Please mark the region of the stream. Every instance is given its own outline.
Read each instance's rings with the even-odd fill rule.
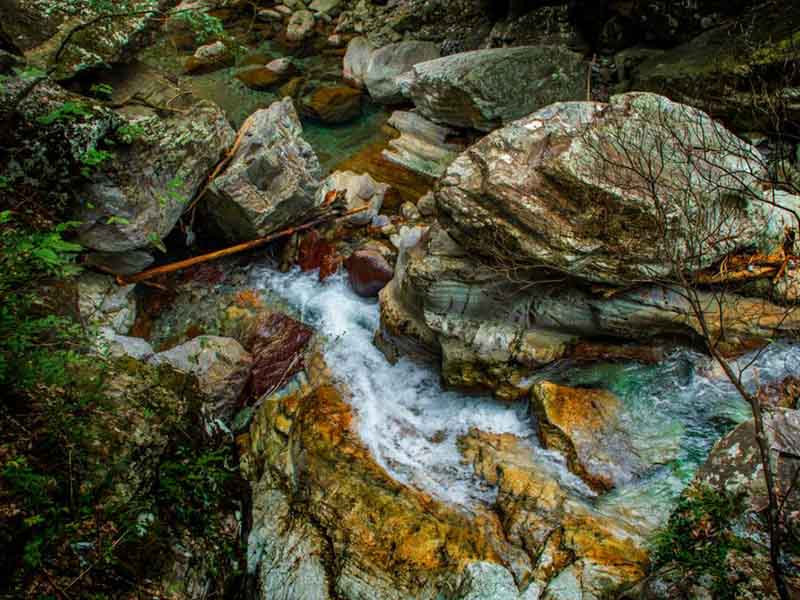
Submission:
[[[495,492],[476,478],[470,466],[462,463],[456,440],[474,427],[491,433],[511,433],[524,439],[536,457],[573,493],[596,506],[599,511],[625,520],[641,529],[650,530],[662,524],[680,493],[717,440],[749,415],[749,408],[704,356],[684,351],[675,354],[657,366],[617,363],[547,372],[539,375],[570,384],[606,388],[619,396],[623,404],[621,423],[632,432],[633,449],[654,466],[644,477],[599,498],[567,469],[561,455],[541,449],[525,403],[508,404],[486,396],[469,395],[443,389],[436,369],[404,358],[392,366],[371,341],[379,325],[378,303],[355,296],[341,273],[321,284],[314,273],[281,273],[264,266],[253,269],[250,283],[264,292],[267,297],[322,333],[326,340],[326,359],[335,376],[349,388],[360,436],[380,464],[397,480],[423,490],[443,500],[467,508],[477,502],[492,503]],[[781,381],[800,363],[800,347],[776,345],[765,351],[746,372],[748,385]],[[739,364],[746,364],[751,357],[743,357]]]

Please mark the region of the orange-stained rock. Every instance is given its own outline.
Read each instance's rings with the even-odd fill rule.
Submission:
[[[478,475],[498,488],[497,507],[508,542],[526,548],[536,559],[534,579],[547,583],[571,564],[582,561],[601,571],[616,585],[634,582],[643,576],[649,560],[639,532],[594,511],[589,503],[563,487],[560,482],[561,475],[545,463],[536,460],[536,449],[513,434],[492,434],[473,429],[459,441],[464,459],[472,465]]]
[[[469,514],[394,480],[374,459],[355,431],[353,411],[338,389],[327,383],[329,375],[323,361],[316,355],[308,356],[305,374],[298,375],[289,386],[265,400],[255,415],[247,438],[240,437],[239,444],[246,447],[242,457],[243,469],[252,480],[266,479],[288,497],[294,514],[307,519],[329,544],[336,561],[340,587],[353,573],[360,580],[371,582],[370,592],[382,598],[380,585],[386,585],[410,597],[421,597],[421,590],[440,589],[469,563],[484,561],[505,565],[523,582],[531,576],[531,561],[525,551],[508,543],[496,514],[478,508],[477,514]]]
[[[330,124],[338,124],[347,122],[356,118],[361,114],[361,108],[363,93],[349,86],[338,85],[320,87],[303,97],[300,102],[299,109],[304,116]]]
[[[535,385],[531,391],[531,408],[537,419],[540,438],[545,447],[562,452],[566,457],[570,469],[594,489],[601,491],[609,490],[632,479],[643,468],[630,444],[630,436],[620,429],[618,416],[621,406],[620,400],[610,392],[598,389],[572,388],[544,381]]]

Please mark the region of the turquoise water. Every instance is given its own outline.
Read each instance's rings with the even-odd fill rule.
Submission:
[[[626,521],[644,534],[663,524],[677,498],[718,439],[749,416],[748,407],[707,357],[691,352],[679,352],[657,365],[614,363],[547,373],[547,377],[572,385],[607,389],[618,395],[622,404],[619,426],[629,438],[633,450],[649,468],[642,476],[610,493],[598,497],[566,469],[563,457],[540,448],[525,401],[512,405],[484,396],[467,395],[443,388],[437,370],[404,359],[392,366],[373,344],[373,336],[380,323],[377,302],[356,297],[341,274],[321,284],[314,273],[280,273],[268,267],[255,268],[250,281],[271,299],[281,298],[291,312],[316,328],[329,340],[325,352],[331,371],[348,386],[358,419],[359,434],[378,461],[399,481],[421,488],[445,500],[463,505],[494,500],[492,495],[461,460],[456,441],[473,427],[495,433],[513,433],[531,444],[535,459],[556,475],[562,485],[602,513]],[[793,372],[800,363],[800,346],[775,345],[759,356],[745,379],[749,385],[779,381]]]
[[[163,40],[142,52],[139,57],[144,63],[162,70],[180,79],[197,97],[214,102],[222,108],[234,128],[238,129],[252,113],[280,99],[275,90],[262,91],[252,90],[234,77],[239,67],[226,68],[210,73],[190,76],[184,74],[184,61],[192,53],[178,50],[167,40]],[[304,137],[311,144],[318,156],[324,172],[329,173],[335,165],[357,153],[363,148],[381,138],[381,129],[391,115],[386,109],[365,100],[362,116],[349,123],[338,125],[327,125],[303,118]],[[337,82],[341,69],[341,58],[312,56],[293,59],[300,72],[314,80]],[[278,58],[283,55],[275,45],[268,41],[251,50],[270,58]],[[240,62],[246,54],[241,53]]]

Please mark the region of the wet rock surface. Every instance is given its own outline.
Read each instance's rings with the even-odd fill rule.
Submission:
[[[401,79],[400,86],[404,95],[412,101],[421,115],[435,122],[459,127],[490,131],[557,101],[579,100],[584,96],[585,68],[581,56],[557,47],[526,47],[480,50],[445,57],[416,65]]]
[[[232,241],[245,241],[259,237],[286,226],[306,220],[314,207],[321,174],[318,159],[310,146],[302,137],[302,127],[291,99],[287,98],[253,114],[245,123],[239,133],[240,144],[228,167],[210,186],[205,209],[216,226]]]

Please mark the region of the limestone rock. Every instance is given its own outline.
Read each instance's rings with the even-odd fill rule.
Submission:
[[[620,401],[616,396],[603,390],[577,389],[542,381],[533,386],[531,394],[531,408],[537,418],[540,438],[545,447],[559,450],[566,456],[570,469],[587,482],[594,490],[606,491],[630,481],[643,469],[629,441],[630,436],[619,424]]]
[[[206,211],[226,237],[233,241],[243,241],[253,239],[294,223],[301,222],[315,206],[321,171],[318,160],[311,147],[302,137],[302,127],[291,100],[287,98],[256,112],[247,119],[240,132],[241,144],[226,170],[212,182],[207,195]]]
[[[484,264],[475,251],[463,248],[435,224],[427,235],[417,239],[418,246],[404,248],[398,260],[394,279],[380,293],[382,332],[388,336],[412,341],[441,358],[443,377],[448,384],[459,387],[489,389],[505,399],[519,398],[528,392],[531,383],[525,383],[531,374],[556,360],[577,354],[584,357],[588,350],[578,342],[612,338],[624,341],[638,340],[645,344],[655,336],[682,336],[689,339],[700,331],[700,326],[685,298],[673,290],[652,285],[630,290],[606,299],[580,288],[544,280],[521,290],[511,281],[498,276],[497,266]],[[733,351],[800,329],[800,317],[762,299],[700,292],[699,297],[708,310],[707,323],[714,336],[725,333],[723,346]],[[725,326],[714,315],[719,312],[719,301],[725,305]]]
[[[414,103],[419,113],[426,118],[439,123],[460,127],[489,131],[520,118],[554,102],[576,100],[585,97],[586,68],[581,56],[558,47],[542,46],[480,50],[448,56],[415,65],[400,82],[402,93]]]
[[[345,195],[347,210],[351,211],[368,205],[370,209],[349,217],[347,222],[355,226],[367,225],[380,211],[384,200],[390,188],[387,184],[377,182],[367,173],[359,174],[349,171],[336,171],[323,181],[318,192],[318,204],[322,204],[326,196],[333,191],[344,191]]]
[[[436,200],[447,232],[467,247],[485,256],[511,254],[520,259],[586,280],[616,285],[668,276],[673,268],[665,252],[693,253],[693,268],[708,266],[730,252],[747,245],[774,246],[783,212],[763,202],[759,181],[764,168],[757,151],[700,111],[656,95],[636,93],[613,97],[609,105],[587,102],[554,104],[489,135],[459,157],[444,175]],[[659,176],[655,184],[658,204],[646,186],[647,171],[636,168],[648,160],[659,161]],[[697,244],[698,236],[717,227],[727,231],[723,240]],[[659,227],[661,206],[669,216],[668,228],[662,236]],[[703,148],[703,161],[696,161],[686,147]],[[622,148],[628,153],[613,161],[605,159]],[[496,233],[497,244],[486,239],[487,226]]]
[[[159,116],[152,108],[127,107],[119,111],[126,125],[134,124],[144,131],[143,135],[128,145],[118,145],[111,157],[79,192],[83,204],[74,217],[81,222],[78,241],[88,248],[103,252],[122,252],[158,246],[174,227],[187,205],[234,140],[234,133],[221,109],[211,102],[197,100],[169,82],[160,74],[149,70],[139,71],[123,85],[114,88],[115,97],[134,93],[156,106],[164,104],[178,96],[182,99],[172,105],[182,111]]]
[[[290,380],[304,368],[303,355],[306,345],[311,338],[312,332],[307,326],[288,316],[277,313],[262,316],[255,324],[247,344],[253,357],[252,382],[254,394],[259,397],[270,391],[274,391]]]
[[[134,294],[135,285],[119,286],[110,276],[87,272],[78,277],[78,305],[81,319],[87,324],[108,328],[117,334],[126,335],[134,323],[136,316],[136,302]]]
[[[498,488],[497,506],[504,516],[503,527],[509,541],[529,549],[537,558],[532,581],[544,587],[544,598],[597,598],[601,595],[563,595],[559,590],[563,579],[569,578],[575,563],[586,567],[582,585],[588,590],[612,589],[626,583],[632,583],[641,578],[647,565],[647,555],[641,534],[628,525],[615,522],[595,512],[589,503],[577,496],[562,484],[561,477],[544,463],[536,460],[535,451],[523,441],[511,434],[493,434],[472,430],[458,442],[465,460],[473,466],[477,475]]]
[[[384,256],[374,250],[368,249],[359,249],[354,252],[345,262],[351,287],[361,297],[375,297],[392,278],[395,272]]]
[[[369,41],[363,37],[357,36],[348,43],[347,49],[343,61],[343,76],[346,82],[354,86],[359,89],[364,89],[367,70],[371,56],[375,49]]]
[[[396,78],[406,73],[416,64],[438,58],[440,54],[438,45],[428,42],[422,42],[411,41],[393,44],[383,47],[371,53],[364,78],[364,82],[373,100],[380,103],[390,104],[402,102],[403,98]],[[360,52],[365,52],[366,48],[358,46]],[[359,64],[354,56],[354,65]]]
[[[464,148],[463,144],[449,142],[447,137],[455,135],[455,131],[449,128],[440,126],[426,119],[415,112],[395,111],[387,123],[400,132],[400,137],[389,141],[389,148],[383,151],[383,156],[388,160],[412,171],[435,179],[441,176]]]
[[[40,2],[33,0],[8,0],[0,4],[0,27],[19,48],[25,52],[26,59],[32,64],[44,69],[49,69],[53,78],[59,80],[70,78],[85,70],[130,61],[162,23],[162,15],[176,4],[176,0],[132,0],[124,12],[132,15],[111,19],[98,19],[92,26],[76,31],[61,51],[62,40],[78,25],[89,22],[104,12],[104,8],[94,8],[91,4],[78,7],[58,7],[49,2]]]
[[[234,339],[215,336],[199,336],[179,346],[156,354],[149,359],[149,364],[155,365],[168,364],[180,371],[193,374],[197,377],[200,390],[205,398],[204,413],[208,423],[213,426],[218,419],[228,425],[234,416],[237,402],[249,377],[252,364],[252,356]]]
[[[86,264],[117,275],[132,275],[143,271],[153,264],[155,259],[151,253],[143,250],[134,250],[121,253],[99,252],[94,252],[86,255]]]

